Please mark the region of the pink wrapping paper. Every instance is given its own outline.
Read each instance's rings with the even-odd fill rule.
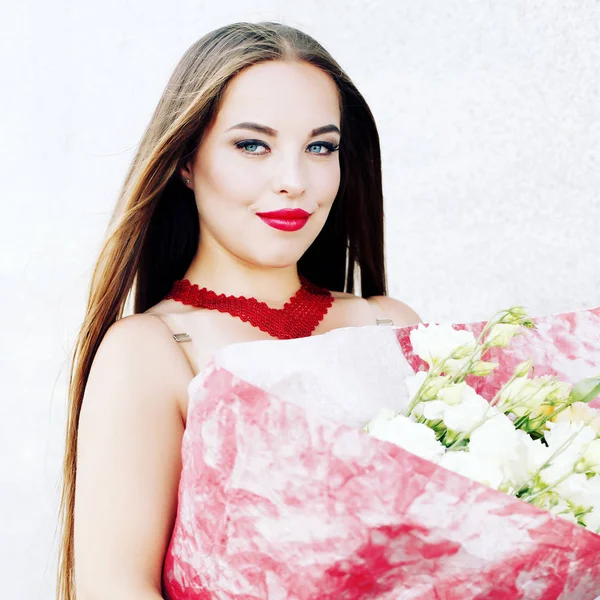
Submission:
[[[406,402],[406,391],[396,384],[418,364],[409,347],[409,328],[349,328],[301,340],[256,342],[229,347],[191,382],[188,418],[182,446],[183,463],[177,516],[163,571],[164,594],[171,600],[219,599],[238,600],[260,599],[505,600],[594,600],[600,593],[600,536],[527,504],[469,480],[360,431],[357,425],[366,413],[373,417],[380,405]],[[560,374],[569,381],[600,372],[600,309],[538,319],[539,332],[519,339],[513,351],[503,351],[501,370],[532,356],[539,368]],[[341,411],[331,412],[330,405],[338,402]],[[497,380],[481,393],[492,393]],[[374,379],[373,364],[380,365]]]
[[[524,335],[513,338],[508,349],[494,347],[486,356],[486,360],[499,363],[499,368],[483,379],[475,377],[468,378],[467,382],[480,394],[490,400],[502,385],[512,374],[515,368],[520,362],[531,359],[535,368],[534,376],[555,375],[566,381],[573,382],[600,374],[600,307],[592,309],[535,318],[537,330],[530,330]],[[413,370],[423,370],[428,367],[419,357],[413,354],[410,342],[410,332],[414,327],[397,329],[398,340]],[[454,328],[472,331],[477,339],[485,325],[485,321],[466,324],[454,324]],[[590,406],[600,407],[599,397]]]

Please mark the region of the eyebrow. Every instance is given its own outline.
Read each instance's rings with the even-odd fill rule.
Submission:
[[[268,126],[252,122],[244,122],[236,124],[225,131],[230,131],[234,129],[247,129],[252,130],[274,137],[277,135],[278,131]],[[322,134],[330,132],[335,132],[339,134],[341,133],[338,127],[333,124],[323,126],[313,129],[310,133],[309,137],[313,137]]]

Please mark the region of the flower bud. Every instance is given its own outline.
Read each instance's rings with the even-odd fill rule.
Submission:
[[[532,362],[530,359],[519,364],[516,368],[514,373],[514,377],[518,378],[526,376],[532,368]]]
[[[548,396],[548,401],[555,403],[565,403],[569,398],[572,387],[570,383],[561,381],[556,378],[552,381],[551,390]]]
[[[460,403],[462,399],[463,390],[464,390],[467,384],[463,382],[460,383],[448,385],[440,389],[437,394],[438,399],[449,405],[456,405]]]
[[[450,358],[455,360],[459,360],[463,359],[467,357],[472,353],[474,348],[472,344],[464,344],[457,347],[452,351]]]
[[[481,361],[479,361],[471,368],[471,374],[475,376],[487,376],[492,372],[498,367],[498,363]]]
[[[519,325],[500,323],[492,326],[485,342],[487,346],[496,347],[507,347],[510,341],[519,331]]]
[[[512,307],[508,310],[506,315],[502,318],[501,323],[512,324],[521,324],[527,319],[527,315],[524,307],[518,305]]]
[[[430,379],[424,383],[424,387],[422,391],[422,399],[425,401],[432,400],[436,399],[440,390],[448,383],[449,377],[447,376],[439,376]]]

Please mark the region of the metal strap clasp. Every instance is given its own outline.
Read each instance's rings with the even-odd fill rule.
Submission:
[[[386,318],[381,319],[377,318],[376,319],[376,323],[378,326],[381,325],[393,326],[393,322],[392,319]]]
[[[176,342],[191,342],[192,340],[191,336],[189,334],[185,333],[176,333],[171,336],[175,339]]]

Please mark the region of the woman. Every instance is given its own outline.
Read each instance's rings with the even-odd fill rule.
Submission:
[[[383,245],[383,210],[379,140],[374,120],[365,101],[342,69],[315,40],[294,28],[270,23],[235,23],[209,33],[189,48],[173,73],[147,129],[128,174],[93,277],[86,316],[77,341],[72,368],[62,504],[63,535],[60,553],[58,599],[92,600],[98,598],[149,600],[162,598],[162,568],[177,509],[181,441],[186,424],[188,384],[218,349],[236,342],[322,334],[335,328],[386,323],[409,326],[421,319],[404,303],[387,297]],[[131,291],[135,314],[121,318]],[[354,279],[360,280],[360,296],[354,294]]]

